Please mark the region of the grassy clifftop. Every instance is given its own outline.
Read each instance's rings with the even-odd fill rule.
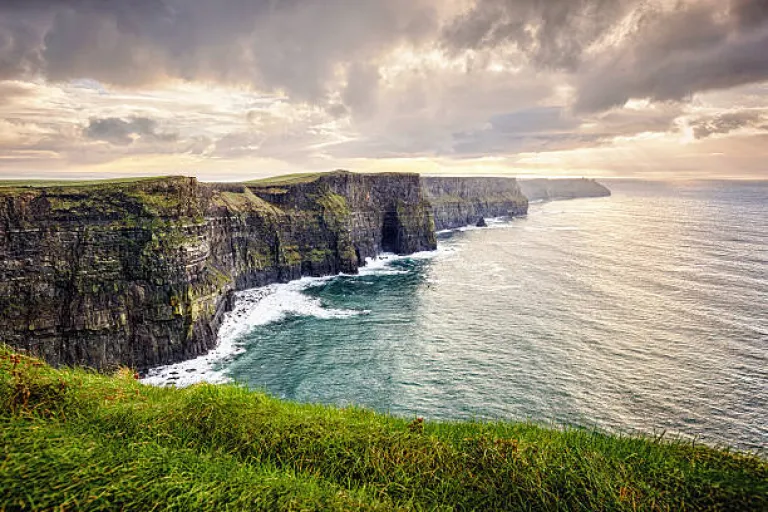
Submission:
[[[341,409],[284,402],[234,386],[201,385],[182,390],[154,388],[139,384],[128,370],[109,377],[80,370],[57,370],[0,346],[0,509],[76,509],[273,510],[514,509],[621,510],[764,510],[768,504],[768,463],[761,458],[689,444],[609,435],[583,430],[556,431],[519,423],[426,423],[393,418],[358,409]]]

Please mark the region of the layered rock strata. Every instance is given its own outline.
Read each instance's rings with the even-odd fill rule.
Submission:
[[[421,177],[425,195],[432,205],[436,229],[441,230],[477,224],[481,218],[486,218],[525,215],[528,207],[528,200],[521,191],[517,181],[513,178],[457,177]]]
[[[215,346],[218,328],[236,290],[299,278],[356,271],[366,258],[385,251],[403,254],[436,248],[433,215],[415,174],[365,175],[337,172],[304,179],[247,184],[202,184],[191,178],[162,178],[123,183],[37,188],[0,188],[0,341],[40,355],[54,365],[80,364],[102,369],[123,365],[143,369],[201,355]]]

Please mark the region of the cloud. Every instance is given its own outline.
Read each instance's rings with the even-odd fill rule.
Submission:
[[[405,42],[418,42],[436,30],[436,6],[427,0],[357,0],[352,7],[347,0],[312,1],[308,0],[222,0],[214,2],[205,0],[33,0],[3,2],[0,11],[0,79],[42,75],[54,81],[90,78],[112,85],[131,87],[158,83],[173,78],[231,84],[245,84],[267,90],[283,90],[297,100],[323,102],[343,78],[338,76],[339,67],[376,58],[382,51]]]
[[[189,0],[5,0],[0,3],[0,165],[13,157],[43,166],[55,161],[77,166],[142,157],[181,155],[234,165],[234,161],[282,162],[293,168],[331,168],[365,160],[418,158],[461,161],[492,156],[514,161],[516,154],[603,151],[642,139],[664,139],[701,148],[732,138],[743,144],[767,122],[746,112],[768,109],[768,0]]]
[[[135,117],[128,120],[117,118],[91,119],[87,127],[84,132],[85,136],[91,139],[105,141],[117,145],[129,145],[138,140],[163,141],[171,142],[176,140],[179,135],[172,133],[162,133],[157,130],[157,121],[146,117]]]
[[[347,73],[347,82],[345,88],[342,93],[341,99],[346,107],[358,115],[369,115],[376,107],[375,103],[381,77],[378,66],[364,63],[353,63],[350,67]]]
[[[512,44],[524,53],[538,66],[562,69],[575,69],[580,65],[585,49],[600,38],[625,14],[631,2],[624,0],[549,0],[545,2],[538,0],[477,0],[470,10],[445,27],[442,34],[443,45],[454,51],[486,49]]]
[[[33,76],[41,70],[44,65],[42,54],[45,27],[50,17],[43,12],[34,9],[17,7],[24,4],[12,1],[7,4],[0,5],[0,80],[27,78]]]
[[[728,9],[723,10],[721,2],[705,1],[695,3],[683,3],[673,12],[654,10],[643,12],[636,27],[619,45],[607,49],[592,64],[585,66],[576,81],[578,94],[576,109],[580,111],[598,111],[621,105],[632,98],[648,98],[659,101],[670,100],[683,100],[698,92],[727,88],[768,80],[768,17],[766,13],[767,0],[733,1]]]
[[[347,0],[220,0],[9,0],[0,4],[0,79],[44,77],[57,82],[88,78],[112,85],[134,88],[176,79],[246,85],[269,91],[284,91],[294,101],[315,103],[339,114],[342,106],[357,115],[370,115],[376,107],[383,60],[401,48],[440,48],[449,58],[472,54],[470,60],[493,57],[502,62],[545,70],[567,71],[576,88],[576,109],[583,112],[605,110],[631,99],[681,100],[697,92],[768,80],[768,0],[679,0],[671,9],[664,0],[449,0],[357,0],[352,7]]]
[[[0,81],[0,104],[7,103],[32,96],[35,92],[33,87],[29,87],[27,83],[16,81]]]
[[[729,112],[711,117],[698,119],[690,123],[695,139],[703,139],[716,134],[726,134],[744,128],[759,128],[766,131],[766,126],[760,126],[768,117],[764,112],[753,110],[745,110],[743,111]]]
[[[752,28],[765,23],[768,19],[768,1],[764,0],[731,0],[730,5],[730,11],[731,15],[741,28]]]
[[[622,105],[632,98],[649,98],[660,101],[683,100],[698,92],[727,88],[768,80],[768,4],[768,0],[696,0],[681,0],[674,3],[661,0],[555,0],[544,2],[533,0],[477,0],[470,9],[445,26],[442,32],[442,45],[454,54],[470,51],[502,50],[512,46],[535,68],[541,70],[553,69],[569,71],[576,89],[575,109],[580,112],[595,112]]]
[[[502,154],[507,155],[524,152],[560,150],[598,143],[600,136],[578,133],[579,120],[572,118],[563,107],[551,107],[528,108],[492,117],[486,126],[479,130],[454,134],[454,152],[464,156],[481,156],[485,154]]]

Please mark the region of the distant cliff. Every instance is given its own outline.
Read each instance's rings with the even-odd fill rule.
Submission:
[[[599,197],[610,196],[611,194],[610,190],[593,179],[588,179],[584,178],[578,179],[563,178],[561,179],[539,179],[519,180],[519,185],[522,192],[530,201],[546,201],[579,198]]]
[[[434,214],[435,225],[438,230],[455,228],[476,223],[480,218],[523,215],[527,213],[528,199],[523,195],[516,179],[512,178],[458,177],[421,177],[425,196],[431,202]]]
[[[528,203],[515,179],[487,178],[422,178],[416,174],[359,174],[340,172],[291,176],[240,184],[203,184],[193,178],[175,177],[73,185],[0,187],[0,341],[40,355],[54,365],[82,364],[101,369],[124,365],[142,369],[195,357],[213,348],[224,314],[232,308],[233,291],[310,276],[355,273],[365,260],[382,252],[405,254],[436,248],[435,229],[453,228],[476,222],[479,218],[525,214]],[[567,191],[552,182],[536,186],[551,198],[577,194],[591,195],[600,186],[589,181]]]

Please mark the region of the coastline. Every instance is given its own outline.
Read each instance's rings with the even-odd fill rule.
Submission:
[[[391,253],[382,253],[373,258],[367,258],[365,264],[358,269],[358,274],[339,273],[335,275],[312,277],[304,277],[285,283],[274,283],[237,292],[233,296],[234,305],[232,310],[226,313],[218,334],[216,347],[204,355],[174,363],[150,368],[142,373],[141,382],[149,385],[185,387],[203,382],[218,384],[231,382],[221,365],[246,350],[236,341],[254,327],[280,321],[288,315],[297,314],[331,319],[367,314],[367,311],[325,309],[318,300],[303,296],[302,291],[317,284],[345,276],[399,273],[403,271],[389,269],[391,262],[404,259],[430,259],[452,251],[445,251],[439,244],[435,251],[422,251],[406,255],[398,255]],[[516,217],[494,217],[486,219],[487,227],[470,225],[437,231],[436,235],[479,230],[505,229],[510,226]]]

